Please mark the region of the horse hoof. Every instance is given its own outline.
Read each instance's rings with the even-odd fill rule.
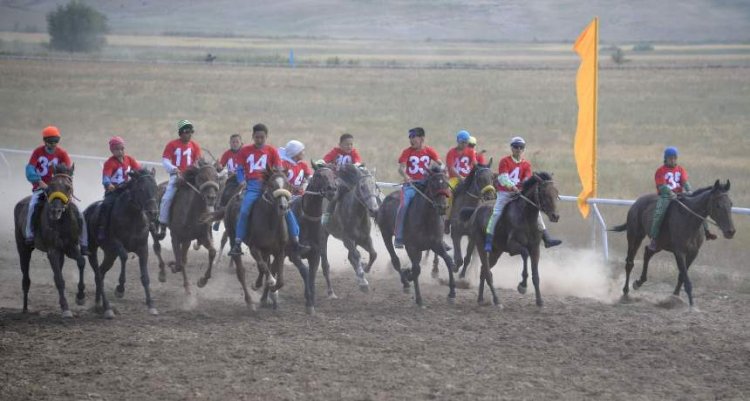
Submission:
[[[73,314],[70,310],[66,310],[62,312],[62,318],[67,319],[73,318]]]
[[[162,261],[160,261],[158,265],[160,269],[164,270],[163,269],[165,268],[165,263]]]
[[[448,304],[451,305],[455,305],[456,301],[455,297],[450,297],[450,296],[446,299],[448,300]]]
[[[519,284],[517,288],[518,292],[521,294],[526,294],[527,290],[527,286],[522,284]]]
[[[104,318],[109,320],[114,319],[115,315],[112,309],[107,309],[104,313]]]
[[[404,295],[405,294],[410,294],[411,290],[411,287],[407,285],[405,285],[402,290],[403,290]]]
[[[693,305],[694,306],[689,306],[688,311],[691,313],[700,313],[702,312],[697,306]]]
[[[270,287],[275,287],[277,283],[277,280],[272,276],[274,275],[269,275],[267,281],[266,280],[266,285]]]
[[[465,277],[465,273],[463,272],[461,272],[458,276],[459,279],[464,279]]]
[[[197,285],[199,288],[203,288],[206,284],[207,283],[207,279],[204,277],[202,277],[198,280]]]
[[[257,310],[257,305],[253,303],[251,303],[247,305],[251,312],[256,312]]]
[[[623,294],[620,298],[619,302],[622,304],[627,304],[631,303],[631,300],[628,294]]]
[[[85,305],[86,301],[85,297],[83,298],[76,298],[76,304],[80,306],[81,306]]]
[[[315,315],[315,307],[313,306],[309,306],[307,307],[306,308],[306,313],[311,316]]]
[[[369,284],[360,284],[359,287],[360,291],[364,293],[368,293],[369,291]]]
[[[166,275],[164,271],[162,269],[159,273],[158,278],[159,282],[164,283],[166,282]]]
[[[152,307],[148,309],[148,313],[153,316],[158,316],[159,314],[158,310],[154,307]]]
[[[643,284],[636,280],[637,281],[634,281],[632,286],[634,290],[638,290],[641,286]]]
[[[201,245],[200,245],[197,241],[193,243],[193,248],[196,252],[197,251],[199,250]]]
[[[331,290],[328,294],[328,299],[338,299],[339,297],[332,291]]]
[[[536,302],[536,304],[538,308],[542,308],[544,303],[543,304],[543,300],[539,299]]]
[[[123,298],[124,296],[124,288],[122,289],[116,288],[115,293],[115,297],[118,298]]]

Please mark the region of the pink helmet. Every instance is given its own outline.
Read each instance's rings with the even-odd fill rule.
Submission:
[[[119,136],[113,136],[109,141],[109,146],[112,151],[115,146],[120,145],[124,146],[125,142],[123,138]]]

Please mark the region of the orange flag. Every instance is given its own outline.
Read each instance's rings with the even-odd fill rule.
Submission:
[[[574,146],[575,157],[579,175],[583,187],[578,196],[578,208],[585,219],[589,213],[589,206],[585,200],[596,196],[596,185],[597,101],[598,71],[598,17],[593,20],[580,35],[574,45],[573,49],[582,59],[577,73],[576,88],[578,103],[578,120]]]

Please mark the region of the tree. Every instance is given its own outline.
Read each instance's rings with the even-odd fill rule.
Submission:
[[[50,46],[54,49],[72,52],[87,52],[100,50],[106,43],[105,35],[109,30],[106,16],[93,8],[76,0],[74,0],[66,5],[61,5],[54,11],[47,14],[48,31],[50,38]]]
[[[621,48],[617,47],[616,46],[611,56],[613,62],[618,65],[622,64],[628,61],[630,61],[625,58],[625,54],[624,52]]]

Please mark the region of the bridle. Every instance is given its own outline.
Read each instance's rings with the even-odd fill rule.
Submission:
[[[467,195],[472,198],[477,200],[481,200],[484,193],[491,190],[495,190],[491,183],[483,188],[479,188],[477,176],[482,171],[488,171],[491,169],[488,167],[477,167],[474,173],[474,177],[473,177],[471,186],[466,192]],[[476,194],[472,192],[475,190]]]

